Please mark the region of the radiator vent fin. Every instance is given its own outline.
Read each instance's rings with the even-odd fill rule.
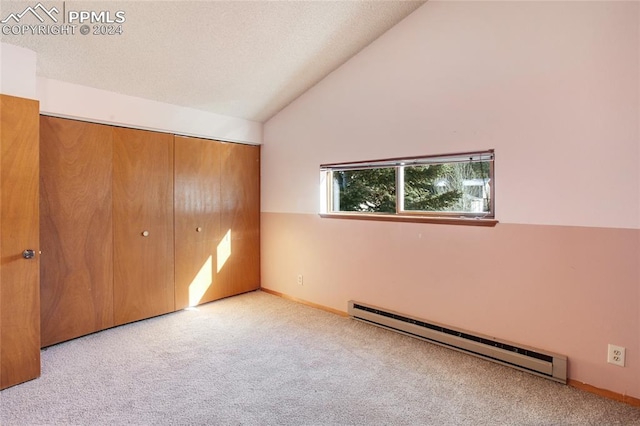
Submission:
[[[356,302],[349,301],[349,313],[353,318],[415,337],[428,340],[434,343],[487,359],[525,371],[560,382],[566,383],[566,372],[567,358],[564,356],[527,347],[458,329],[404,315],[388,310]]]
[[[552,362],[554,357],[537,352],[528,350],[504,343],[470,334],[433,324],[414,319],[404,316],[368,307],[363,305],[355,304],[354,308],[363,310],[411,324],[452,335],[509,351],[549,362]]]

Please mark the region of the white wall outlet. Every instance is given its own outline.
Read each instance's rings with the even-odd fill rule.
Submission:
[[[608,351],[607,362],[616,365],[624,367],[625,365],[625,355],[626,349],[623,347],[610,344],[608,346]]]
[[[303,275],[301,274],[300,273],[297,277],[297,282],[299,285],[303,285]]]

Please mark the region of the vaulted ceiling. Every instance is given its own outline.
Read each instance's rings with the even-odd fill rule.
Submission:
[[[79,24],[74,35],[9,34],[0,36],[3,42],[25,47],[38,53],[37,72],[39,76],[139,97],[262,122],[267,120],[425,2],[423,1],[142,1],[60,2],[41,1],[46,8],[56,7],[67,21],[69,11],[109,11],[112,15],[123,10],[126,20],[122,25],[122,34],[107,35],[79,34]],[[15,2],[0,1],[0,19],[4,19],[11,13],[17,13],[37,4],[36,0]],[[31,24],[39,24],[33,17],[24,15],[23,20],[33,19]]]

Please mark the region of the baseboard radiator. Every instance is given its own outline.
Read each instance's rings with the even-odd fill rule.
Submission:
[[[354,301],[349,301],[348,312],[352,318],[421,339],[456,350],[486,359],[549,379],[566,384],[567,378],[567,360],[565,356],[536,349],[454,328],[401,314],[381,308]]]

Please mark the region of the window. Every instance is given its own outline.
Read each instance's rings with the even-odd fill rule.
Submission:
[[[344,216],[369,218],[375,216],[389,221],[389,217],[406,218],[418,217],[433,218],[494,219],[494,150],[477,152],[432,156],[427,156],[359,162],[321,165],[322,196],[323,216]]]

